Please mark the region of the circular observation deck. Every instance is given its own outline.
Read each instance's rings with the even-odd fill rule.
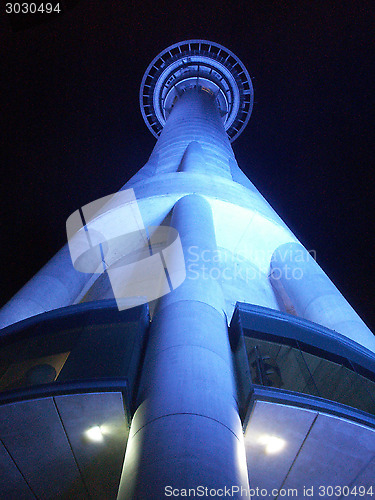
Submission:
[[[240,135],[249,120],[253,105],[253,89],[250,77],[243,63],[230,51],[221,45],[216,43],[203,40],[188,40],[170,46],[155,57],[147,69],[142,80],[140,91],[140,105],[142,114],[147,126],[157,139],[177,99],[185,90],[198,87],[207,92],[214,95],[229,139],[232,143]]]

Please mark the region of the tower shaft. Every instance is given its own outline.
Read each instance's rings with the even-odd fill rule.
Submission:
[[[169,116],[152,154],[157,156],[158,163],[155,174],[180,171],[192,171],[203,174],[221,176],[232,180],[230,169],[230,158],[234,160],[234,155],[215,101],[215,96],[198,86],[187,90],[178,98]],[[193,161],[181,162],[185,152],[189,155],[193,154],[198,155]],[[194,149],[185,150],[192,141],[199,143],[200,147],[195,145]]]
[[[223,293],[219,283],[211,275],[217,250],[213,218],[210,205],[201,195],[189,195],[182,198],[174,205],[171,224],[179,233],[183,248],[187,275],[183,284],[160,300],[153,319],[138,398],[138,407],[133,418],[118,499],[162,498],[167,485],[179,489],[204,487],[221,488],[232,485],[248,490],[247,469],[242,429],[238,409]],[[229,157],[235,160],[213,93],[196,86],[183,92],[176,101],[151,156],[157,159],[154,175],[177,171],[185,174],[231,178]]]

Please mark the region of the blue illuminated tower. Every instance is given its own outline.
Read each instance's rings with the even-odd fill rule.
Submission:
[[[246,127],[253,107],[253,88],[246,68],[234,54],[217,43],[192,39],[168,47],[151,62],[141,83],[140,104],[145,123],[157,140],[148,162],[120,191],[124,197],[103,200],[89,217],[87,206],[76,216],[78,236],[95,229],[101,251],[96,254],[104,267],[100,274],[86,267],[90,249],[73,258],[72,246],[63,248],[0,312],[3,329],[0,364],[0,419],[1,459],[7,472],[0,486],[5,495],[44,498],[101,498],[140,499],[183,495],[185,491],[224,492],[229,488],[232,498],[243,498],[256,488],[277,499],[280,488],[302,497],[305,488],[317,495],[328,487],[364,488],[368,496],[375,471],[375,337],[302,245],[239,168],[231,144]],[[146,250],[151,257],[162,253],[159,226],[176,229],[183,250],[186,279],[175,287],[173,260],[162,260],[171,291],[151,301],[147,291],[142,300],[140,288],[120,304],[106,260],[109,252],[123,289],[130,274],[121,274],[119,263],[141,262]],[[135,199],[128,200],[139,223],[139,246],[129,248],[129,240],[122,237],[129,220],[124,214],[124,200],[132,188]],[[47,468],[52,458],[64,468],[64,474],[57,478]],[[103,233],[109,241],[109,250],[103,250]]]

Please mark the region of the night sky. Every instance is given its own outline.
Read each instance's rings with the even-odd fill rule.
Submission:
[[[18,31],[12,29],[2,3],[0,19],[2,151],[6,154],[2,162],[1,205],[1,270],[0,305],[6,302],[66,242],[65,223],[68,216],[81,206],[118,190],[147,160],[156,141],[143,122],[139,108],[138,93],[143,74],[152,58],[170,44],[192,38],[212,40],[232,50],[244,63],[253,79],[255,102],[252,116],[246,129],[233,146],[240,166],[307,248],[316,250],[318,262],[371,329],[375,332],[375,289],[373,221],[375,204],[375,136],[374,131],[375,5],[372,1],[344,2],[317,1],[279,2],[258,1],[238,2],[137,2],[80,0],[75,7],[49,22]]]

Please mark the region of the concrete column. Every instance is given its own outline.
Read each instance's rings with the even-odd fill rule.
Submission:
[[[312,257],[300,243],[288,243],[281,246],[274,252],[271,263],[271,276],[274,283],[284,297],[284,302],[289,302],[289,308],[293,307],[296,315],[332,329],[367,348],[375,353],[375,337],[369,329]]]
[[[209,274],[214,264],[212,258],[215,247],[215,236],[210,206],[201,196],[189,195],[179,200],[173,210],[172,225],[179,231],[184,250],[187,269],[186,281],[173,292],[162,298],[153,321],[143,369],[138,399],[138,407],[132,422],[118,497],[120,499],[159,499],[164,497],[166,486],[181,489],[238,487],[248,489],[248,480],[242,428],[238,413],[232,363],[222,294],[219,284]],[[242,498],[239,493],[232,498]]]
[[[0,311],[0,328],[4,327],[21,320],[54,309],[72,304],[91,275],[74,270],[69,251],[67,244],[16,294]]]

